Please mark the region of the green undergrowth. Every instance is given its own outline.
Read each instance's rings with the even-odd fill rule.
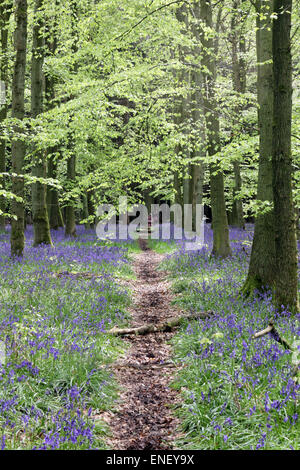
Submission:
[[[171,253],[175,251],[177,246],[175,242],[174,241],[170,241],[154,240],[150,238],[149,237],[148,243],[148,247],[154,251],[161,254],[167,253]]]
[[[101,419],[93,419],[104,411],[114,409],[119,390],[109,365],[126,352],[125,342],[105,332],[115,325],[126,327],[129,322],[128,308],[131,302],[130,292],[122,284],[122,279],[135,278],[130,263],[118,262],[111,264],[109,258],[99,265],[92,259],[66,263],[61,267],[45,256],[45,252],[42,248],[20,263],[9,263],[2,278],[0,296],[0,306],[1,340],[6,342],[6,361],[1,377],[0,400],[1,409],[0,422],[5,449],[22,449],[45,448],[63,449],[105,448],[104,438],[109,431]],[[92,441],[87,441],[87,433],[80,437],[80,429],[91,429]],[[72,275],[79,272],[94,273],[98,276],[85,278]],[[73,441],[75,432],[79,434],[78,441]],[[56,272],[62,272],[60,278],[52,275]],[[129,262],[130,252],[125,255]],[[76,422],[82,420],[83,425]]]

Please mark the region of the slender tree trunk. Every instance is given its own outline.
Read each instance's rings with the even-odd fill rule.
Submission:
[[[181,85],[187,86],[188,90],[186,98],[182,98],[177,112],[179,117],[177,122],[186,138],[185,145],[178,149],[182,156],[189,161],[185,166],[182,189],[182,196],[178,174],[174,175],[174,185],[176,193],[175,202],[183,204],[185,221],[192,225],[190,226],[194,231],[196,227],[196,205],[202,203],[203,192],[204,166],[199,160],[203,154],[203,142],[205,139],[203,121],[201,118],[202,101],[201,88],[201,71],[199,67],[198,61],[200,53],[200,7],[199,2],[194,2],[190,8],[191,12],[189,16],[189,10],[185,4],[177,9],[177,18],[184,26],[183,32],[187,34],[191,32],[198,44],[190,50],[186,48],[180,48],[179,51],[181,61],[185,68],[181,72],[179,77]],[[195,64],[191,66],[186,64],[188,55],[194,56]],[[188,210],[191,206],[192,210]]]
[[[47,191],[47,208],[50,228],[56,230],[64,227],[64,223],[60,206],[59,199],[59,195],[58,190],[54,187],[48,186]],[[57,162],[54,155],[58,153],[58,149],[53,147],[54,148],[48,149],[48,170],[47,168],[48,177],[53,179],[57,179]]]
[[[96,213],[94,193],[94,190],[91,190],[87,192],[87,196],[88,210],[89,215],[95,215]],[[90,223],[91,227],[94,227],[95,225],[95,221]]]
[[[242,187],[241,167],[239,161],[234,161],[233,165],[234,179],[233,199],[232,216],[232,226],[237,227],[241,229],[245,229],[245,223],[244,219],[243,206],[242,200],[239,197]]]
[[[15,125],[14,130],[15,135],[12,140],[12,172],[20,176],[16,176],[12,178],[12,191],[17,197],[22,198],[22,201],[12,200],[11,208],[13,217],[11,227],[11,256],[22,256],[24,249],[24,197],[24,190],[23,167],[26,148],[24,139],[19,136],[23,134],[22,121],[24,117],[24,99],[25,79],[26,57],[27,33],[27,0],[15,0],[15,18],[16,26],[14,34],[14,44],[15,58],[12,87],[12,117],[19,120],[20,124]]]
[[[195,63],[194,62],[191,74],[191,113],[192,127],[191,131],[192,149],[191,157],[192,157],[191,171],[192,181],[192,198],[193,216],[192,226],[193,230],[196,230],[196,205],[202,204],[203,196],[203,189],[205,169],[205,165],[200,159],[205,156],[205,144],[206,138],[203,111],[203,103],[202,88],[203,80],[201,70],[198,63],[201,52],[200,44],[201,46],[200,35],[201,29],[200,25],[201,15],[199,0],[192,4],[192,26],[191,28],[193,36],[196,42],[196,46],[194,46],[192,52]]]
[[[74,149],[74,136],[72,131],[70,129],[69,136],[69,140],[68,144],[70,152],[67,164],[67,178],[69,186],[72,189],[74,185],[76,174],[76,157]],[[66,207],[66,214],[65,235],[76,237],[76,229],[75,206],[75,201],[73,197],[69,197],[67,206]],[[75,0],[72,0],[71,3],[72,27],[73,36],[72,45],[72,51],[75,56],[78,49],[77,42],[78,42],[77,19],[77,4]],[[76,63],[73,67],[73,70],[76,71],[77,66]],[[72,120],[72,115],[68,123],[71,124]]]
[[[273,200],[272,175],[272,163],[271,159],[272,151],[273,102],[273,81],[272,52],[272,44],[271,15],[273,11],[273,0],[258,0],[256,5],[257,11],[257,64],[258,62],[257,75],[258,113],[259,137],[259,163],[257,197],[258,202],[272,204]],[[252,250],[247,278],[243,288],[243,292],[246,296],[252,294],[254,290],[262,290],[273,287],[276,269],[275,264],[274,214],[273,209],[267,212],[263,212],[256,217]]]
[[[233,8],[231,24],[232,57],[232,65],[233,69],[232,78],[234,91],[239,95],[245,93],[246,89],[245,61],[239,55],[242,51],[243,45],[245,42],[244,38],[240,30],[243,19],[240,11],[241,7],[241,3],[240,0],[233,0]],[[231,220],[231,224],[236,227],[244,229],[245,227],[242,200],[238,198],[242,187],[242,182],[240,164],[238,160],[233,162],[234,178],[233,201]],[[234,123],[235,131],[240,133],[239,116],[242,110],[241,106],[237,106],[235,110],[236,118]]]
[[[88,219],[89,218],[88,203],[87,195],[85,194],[82,195],[83,209],[83,217],[84,219]],[[87,222],[83,225],[85,225],[85,229],[87,230],[91,228],[91,226],[89,222]]]
[[[59,192],[55,187],[47,186],[47,206],[50,228],[56,230],[65,227],[59,202]],[[57,177],[57,161],[60,156],[59,146],[55,146],[47,150],[47,160],[48,164],[47,173],[49,178],[56,179]],[[51,73],[45,74],[45,91],[46,105],[47,109],[52,109],[55,105],[55,79]],[[57,19],[55,16],[51,28],[48,26],[46,45],[47,54],[51,55],[51,56],[55,54],[57,47]],[[59,6],[59,1],[55,2],[57,9]]]
[[[292,173],[291,136],[292,101],[292,65],[290,32],[291,24],[292,0],[274,0],[274,10],[278,17],[273,23],[273,61],[274,83],[274,109],[273,142],[272,160],[273,174],[274,209],[275,231],[276,272],[275,285],[275,303],[278,308],[284,307],[295,311],[299,311],[298,294],[297,261],[297,252],[295,218],[295,213],[292,195]]]
[[[75,237],[76,235],[76,224],[74,204],[75,203],[74,198],[70,196],[66,208],[66,216],[65,231],[65,235]],[[70,185],[70,189],[72,189],[74,185],[76,174],[76,158],[74,153],[72,152],[67,162],[67,178]]]
[[[178,171],[175,171],[174,174],[174,180],[175,198],[175,203],[178,204],[182,206],[183,205],[182,196],[182,182]]]
[[[178,125],[180,130],[184,136],[184,145],[180,146],[178,149],[181,154],[184,163],[183,176],[182,198],[183,206],[183,215],[187,217],[192,216],[192,214],[185,213],[187,210],[187,205],[192,203],[192,169],[189,161],[190,157],[190,131],[191,109],[190,78],[191,79],[189,67],[185,65],[186,58],[190,52],[189,48],[180,46],[179,49],[179,57],[183,67],[179,74],[179,82],[181,86],[187,88],[186,96],[182,96],[178,108],[179,113],[178,120]],[[186,4],[182,4],[176,11],[177,20],[182,24],[182,34],[188,34],[190,26],[189,23],[189,10]]]
[[[35,20],[33,28],[32,65],[31,63],[31,112],[33,119],[43,112],[43,74],[42,70],[44,57],[43,18],[43,0],[36,0],[35,5]],[[34,246],[42,244],[48,244],[52,245],[46,200],[46,185],[38,181],[32,185],[32,206],[34,233]],[[36,148],[34,150],[32,175],[38,178],[46,178],[46,165],[45,152]]]
[[[173,171],[173,184],[175,196],[175,203],[180,205],[182,208],[183,204],[182,187],[183,187],[181,173],[181,169],[179,164],[177,169]],[[179,126],[181,121],[181,97],[175,99],[174,102],[173,113],[173,119],[176,126]],[[181,151],[180,145],[176,145],[175,149],[175,153],[177,156],[177,162],[179,162]],[[178,77],[178,75],[174,69],[173,74],[175,81]],[[174,221],[173,213],[171,213],[171,220]],[[175,53],[174,56],[175,58]]]
[[[47,205],[50,228],[56,230],[61,227],[64,227],[64,224],[58,198],[58,191],[56,188],[49,186],[47,190]],[[53,148],[48,151],[53,153],[48,153],[48,177],[56,180],[57,172],[57,162],[55,156],[59,150],[55,148]]]
[[[296,224],[296,228],[297,240],[300,241],[300,209],[298,208],[296,208],[295,215]]]
[[[220,149],[220,138],[219,119],[215,95],[215,79],[216,75],[215,64],[216,49],[213,38],[209,37],[204,30],[201,34],[201,40],[203,48],[202,53],[202,64],[204,69],[204,80],[205,84],[204,103],[204,110],[206,118],[206,122],[208,145],[208,156],[214,156]],[[229,239],[229,232],[224,191],[224,177],[219,165],[211,162],[210,168],[211,205],[212,207],[213,233],[213,246],[212,255],[225,258],[231,255],[231,251]],[[212,10],[211,1],[201,0],[201,16],[206,27],[212,29]]]
[[[154,199],[152,195],[150,195],[150,194],[153,189],[154,188],[148,188],[143,191],[143,198],[146,206],[149,213],[150,215],[151,209],[151,205],[154,204]]]
[[[6,88],[3,90],[5,93],[5,102],[0,105],[0,125],[6,119],[7,115],[7,104],[6,100],[7,98],[8,78],[7,74],[8,60],[7,52],[8,54],[8,23],[10,15],[10,11],[7,5],[2,1],[0,5],[0,18],[1,40],[1,55],[0,78],[2,85]],[[5,172],[6,168],[6,141],[2,136],[0,139],[0,173]],[[0,211],[4,214],[6,211],[6,201],[4,197],[0,195]],[[5,230],[5,216],[0,216],[0,230]],[[0,179],[0,188],[5,188],[5,176]]]

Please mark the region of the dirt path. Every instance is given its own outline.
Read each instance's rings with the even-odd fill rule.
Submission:
[[[118,362],[114,369],[116,377],[123,391],[119,401],[118,411],[110,416],[108,421],[113,437],[108,440],[107,444],[115,450],[148,450],[172,449],[174,440],[179,436],[177,429],[179,422],[173,415],[169,406],[179,401],[178,394],[168,386],[175,372],[169,364],[164,364],[170,360],[170,347],[166,343],[174,333],[155,333],[144,336],[132,336],[123,340],[130,343],[130,348],[125,358]],[[134,268],[137,278],[132,284],[134,303],[131,309],[132,321],[131,326],[140,326],[145,323],[159,323],[169,318],[174,317],[175,309],[171,304],[170,284],[165,278],[167,274],[156,270],[164,256],[149,250],[140,253],[134,256]]]

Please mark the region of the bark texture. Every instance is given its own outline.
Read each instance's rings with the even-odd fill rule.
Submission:
[[[182,197],[183,209],[183,217],[187,218],[192,214],[186,213],[187,205],[192,203],[192,185],[190,157],[190,131],[191,109],[191,94],[190,90],[191,82],[191,78],[190,69],[185,62],[186,56],[190,54],[190,48],[184,46],[179,46],[179,57],[182,67],[178,75],[179,84],[185,91],[184,95],[181,96],[178,103],[177,115],[177,123],[179,132],[181,132],[184,138],[183,144],[178,146],[178,153],[181,158],[183,165]],[[176,11],[176,16],[178,20],[182,25],[182,29],[181,31],[184,35],[189,34],[190,23],[189,25],[189,10],[186,4],[182,4]]]
[[[66,205],[66,211],[65,235],[75,237],[76,235],[76,226],[75,211],[74,207],[75,203],[74,197],[69,196],[68,204]],[[73,151],[68,159],[67,164],[67,177],[69,185],[69,189],[72,190],[75,181],[76,173],[76,157]]]
[[[64,223],[60,206],[58,189],[54,187],[48,186],[46,198],[47,200],[47,206],[50,228],[56,230],[64,227]],[[51,26],[47,24],[46,53],[49,57],[55,55],[58,43],[57,32],[57,15],[53,19],[53,23]],[[45,88],[46,108],[50,110],[56,105],[55,98],[55,77],[50,69],[45,75]],[[55,146],[47,149],[47,173],[49,178],[56,179],[57,175],[57,165],[61,154],[59,146]],[[56,0],[56,6],[58,9],[60,1]]]
[[[76,158],[74,146],[74,134],[71,128],[72,118],[74,116],[70,116],[69,123],[70,127],[69,132],[68,142],[69,152],[69,157],[67,163],[67,171],[68,189],[72,190],[74,186],[76,174]],[[65,235],[76,237],[76,232],[75,201],[74,197],[69,195],[65,213],[66,213],[65,230]],[[71,3],[72,27],[73,34],[72,47],[72,51],[75,56],[78,49],[77,42],[78,42],[77,21],[77,5],[76,1],[72,0]],[[77,67],[76,62],[73,66],[73,71],[76,72]]]
[[[216,45],[213,38],[204,31],[201,31],[201,40],[203,48],[202,53],[202,64],[204,67],[204,81],[205,85],[204,100],[204,109],[206,119],[208,155],[213,157],[220,149],[220,128],[219,119],[215,95],[215,86],[216,68],[215,63],[216,49]],[[217,163],[210,163],[210,170],[211,203],[212,209],[213,231],[213,246],[212,255],[224,258],[231,255],[231,251],[229,239],[229,232],[224,191],[224,178],[223,173]],[[211,1],[201,0],[201,16],[207,28],[212,29],[212,8]]]
[[[273,204],[272,174],[272,137],[273,115],[273,77],[272,54],[272,37],[271,20],[270,16],[273,11],[273,0],[264,1],[258,0],[256,4],[257,12],[257,36],[256,40],[257,56],[257,83],[258,105],[259,145],[259,164],[257,194],[257,202]],[[263,290],[273,287],[276,269],[275,264],[274,213],[272,209],[267,212],[261,214],[256,217],[252,250],[247,278],[243,290],[244,294],[248,295],[252,294],[254,290]]]
[[[192,188],[191,192],[192,214],[192,229],[196,230],[196,204],[202,204],[203,196],[203,190],[205,170],[205,165],[203,161],[205,154],[205,145],[206,137],[203,110],[203,97],[202,93],[203,77],[199,63],[199,57],[201,53],[201,42],[200,38],[201,28],[200,24],[201,16],[200,3],[197,1],[192,4],[191,25],[192,35],[195,41],[195,45],[192,49],[193,63],[191,73],[191,119],[192,123],[191,136],[191,182]]]
[[[12,140],[12,167],[13,173],[21,176],[12,177],[12,190],[14,194],[20,198],[24,198],[24,190],[23,167],[26,148],[24,135],[22,125],[22,121],[24,117],[24,98],[25,80],[26,58],[27,34],[27,0],[15,0],[15,21],[16,25],[14,35],[14,45],[15,57],[12,88],[12,117],[19,120],[20,124],[14,126],[14,136]],[[24,249],[24,202],[13,199],[11,207],[12,214],[15,218],[12,219],[11,230],[11,256],[22,256]]]
[[[299,311],[298,294],[297,261],[297,252],[295,214],[292,195],[292,172],[291,135],[292,99],[292,73],[291,40],[290,36],[291,24],[292,0],[274,0],[274,9],[277,14],[277,18],[273,23],[273,61],[274,83],[274,111],[272,160],[273,172],[274,212],[275,230],[276,269],[275,288],[275,303],[278,308],[288,308],[294,311]]]
[[[31,66],[31,113],[33,118],[37,118],[43,111],[43,76],[44,46],[43,29],[44,25],[43,16],[43,0],[36,0],[35,5],[35,19],[33,27],[32,61]],[[34,247],[43,244],[48,244],[52,245],[46,200],[46,185],[38,181],[32,184],[32,207],[34,234]],[[47,178],[45,151],[35,148],[33,154],[33,162],[32,175],[38,178]]]
[[[56,230],[61,227],[64,227],[64,223],[60,207],[58,190],[54,187],[49,186],[47,189],[47,205],[48,213],[50,228]],[[47,172],[49,178],[56,179],[57,175],[57,154],[59,154],[59,148],[52,148],[48,150],[48,167]]]
[[[82,209],[83,215],[83,219],[87,219],[89,218],[88,203],[87,195],[85,194],[83,194],[82,197],[82,204],[83,208]],[[91,228],[90,222],[86,222],[85,225],[85,227],[87,230]]]
[[[233,10],[231,24],[232,59],[232,65],[233,71],[232,76],[233,88],[236,93],[238,98],[246,92],[246,74],[245,70],[246,66],[243,56],[245,49],[245,38],[242,31],[243,19],[244,21],[241,2],[240,0],[233,0]],[[243,229],[245,228],[242,199],[238,198],[242,187],[241,169],[239,159],[233,162],[234,181],[233,198],[233,203],[231,217],[231,225]],[[234,124],[234,134],[237,132],[241,132],[240,117],[242,111],[242,107],[239,104],[234,111],[236,116]]]
[[[8,23],[10,15],[10,10],[8,6],[2,1],[0,5],[0,19],[1,41],[0,71],[0,81],[4,84],[5,88],[5,98],[6,102],[2,104],[0,102],[0,125],[2,125],[2,122],[6,119],[7,115],[7,99],[8,77],[7,71],[8,63]],[[4,138],[0,135],[0,173],[6,172],[6,142]],[[4,214],[6,211],[6,201],[4,197],[0,195],[0,209]],[[0,215],[0,230],[5,230],[5,217]],[[0,177],[0,188],[5,188],[5,177]]]

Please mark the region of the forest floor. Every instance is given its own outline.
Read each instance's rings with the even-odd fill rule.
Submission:
[[[156,332],[144,336],[132,335],[124,340],[131,346],[125,357],[114,365],[115,377],[120,385],[122,390],[116,413],[107,413],[112,436],[107,443],[109,447],[119,450],[129,450],[172,449],[175,441],[179,436],[178,431],[179,421],[171,411],[170,406],[176,404],[180,399],[178,393],[169,387],[170,382],[174,380],[174,364],[170,361],[171,353],[171,348],[168,342],[174,334],[173,332]],[[130,288],[133,296],[133,304],[129,310],[131,317],[131,327],[137,327],[150,323],[158,324],[172,318],[178,309],[172,305],[171,284],[166,278],[166,272],[156,270],[165,256],[149,249],[133,255],[133,269],[136,275],[136,280],[131,282]]]
[[[142,251],[135,240],[108,242],[98,240],[94,231],[79,227],[76,239],[65,238],[63,230],[52,231],[54,246],[33,247],[33,227],[26,229],[26,247],[23,260],[10,259],[10,229],[0,234],[0,356],[0,449],[72,450],[97,449],[156,449],[205,450],[300,449],[300,405],[299,401],[300,383],[295,379],[294,372],[299,359],[300,317],[295,318],[288,311],[280,315],[273,308],[271,292],[245,299],[239,294],[247,273],[254,227],[248,226],[246,230],[230,229],[232,257],[222,260],[211,256],[213,234],[210,226],[205,226],[205,244],[201,250],[187,251],[183,242],[168,240],[147,240],[150,250]],[[112,328],[122,329],[152,323],[156,324],[177,316],[186,317],[175,331],[122,338],[110,333]],[[274,319],[277,330],[294,348],[294,352],[286,350],[268,334],[253,341],[253,334],[267,327],[270,318]],[[209,316],[200,316],[204,312],[210,312]]]

